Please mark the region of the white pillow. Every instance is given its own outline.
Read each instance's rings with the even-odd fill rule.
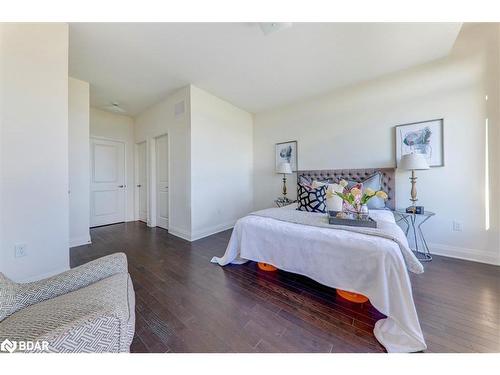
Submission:
[[[342,211],[343,201],[337,194],[332,197],[327,199],[326,204],[327,202],[327,209],[330,211]],[[329,183],[317,181],[312,181],[312,187],[315,188],[320,187],[324,185],[328,185],[327,193],[332,193],[337,192],[341,193],[345,190],[341,185],[334,183]]]

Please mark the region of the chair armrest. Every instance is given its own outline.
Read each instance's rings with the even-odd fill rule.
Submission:
[[[22,284],[10,282],[8,286],[12,293],[8,294],[15,294],[14,298],[10,298],[10,306],[6,306],[2,309],[6,316],[0,317],[0,321],[4,318],[23,308],[85,287],[98,281],[119,273],[128,273],[126,254],[122,253],[116,253],[92,261],[54,276],[34,282],[26,283]]]

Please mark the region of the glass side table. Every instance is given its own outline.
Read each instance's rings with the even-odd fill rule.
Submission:
[[[286,197],[279,197],[274,201],[277,207],[283,207],[293,203],[298,202],[295,200],[291,200]]]
[[[424,262],[433,260],[431,255],[421,227],[428,219],[435,215],[435,213],[430,211],[425,211],[420,214],[406,212],[406,209],[397,209],[393,212],[400,218],[395,220],[397,223],[404,221],[406,225],[405,233],[409,241],[408,235],[413,236],[415,249],[412,249],[419,260]]]

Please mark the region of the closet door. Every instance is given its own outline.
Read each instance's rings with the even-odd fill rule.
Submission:
[[[90,226],[92,227],[116,223],[125,221],[125,197],[126,193],[125,176],[125,145],[121,142],[95,138],[91,138],[90,143],[91,174],[90,183]]]

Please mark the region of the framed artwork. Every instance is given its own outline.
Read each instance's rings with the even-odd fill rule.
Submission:
[[[443,119],[438,119],[401,125],[396,126],[396,167],[398,167],[402,156],[403,155],[415,152],[424,154],[430,167],[439,167],[444,166],[444,150],[443,127]]]
[[[297,171],[297,141],[287,141],[289,142],[277,143],[275,146],[275,170],[277,170],[279,165],[284,162],[290,163],[292,171],[295,172]]]

